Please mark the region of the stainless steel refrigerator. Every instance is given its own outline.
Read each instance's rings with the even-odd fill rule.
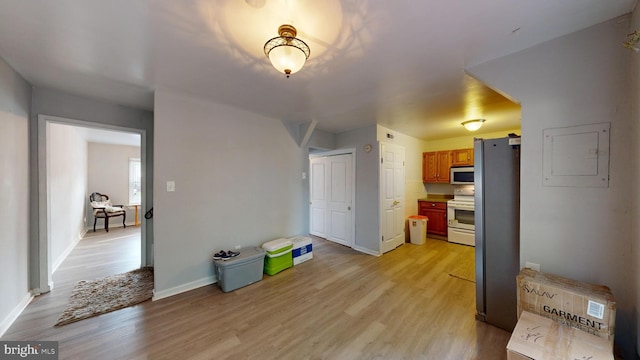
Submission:
[[[509,331],[513,330],[517,321],[516,278],[520,268],[519,252],[520,198],[520,137],[493,139],[474,139],[475,224],[476,293],[477,319]]]

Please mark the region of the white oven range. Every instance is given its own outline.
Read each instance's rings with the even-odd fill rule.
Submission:
[[[474,185],[462,185],[454,187],[454,199],[447,201],[448,233],[448,241],[450,242],[473,246],[475,246],[475,218]]]

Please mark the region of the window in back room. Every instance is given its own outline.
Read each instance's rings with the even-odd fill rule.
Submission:
[[[137,205],[141,204],[141,162],[139,158],[129,158],[129,204],[133,205]]]

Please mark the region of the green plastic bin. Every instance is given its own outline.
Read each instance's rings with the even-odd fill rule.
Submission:
[[[270,241],[263,244],[262,247],[266,252],[266,256],[264,262],[264,273],[268,275],[274,275],[293,266],[293,259],[292,255],[293,243],[290,239],[282,238]]]

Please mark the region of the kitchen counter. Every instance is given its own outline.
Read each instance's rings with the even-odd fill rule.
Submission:
[[[445,203],[450,200],[453,199],[453,195],[439,194],[433,194],[423,198],[419,198],[418,201],[439,202]]]

